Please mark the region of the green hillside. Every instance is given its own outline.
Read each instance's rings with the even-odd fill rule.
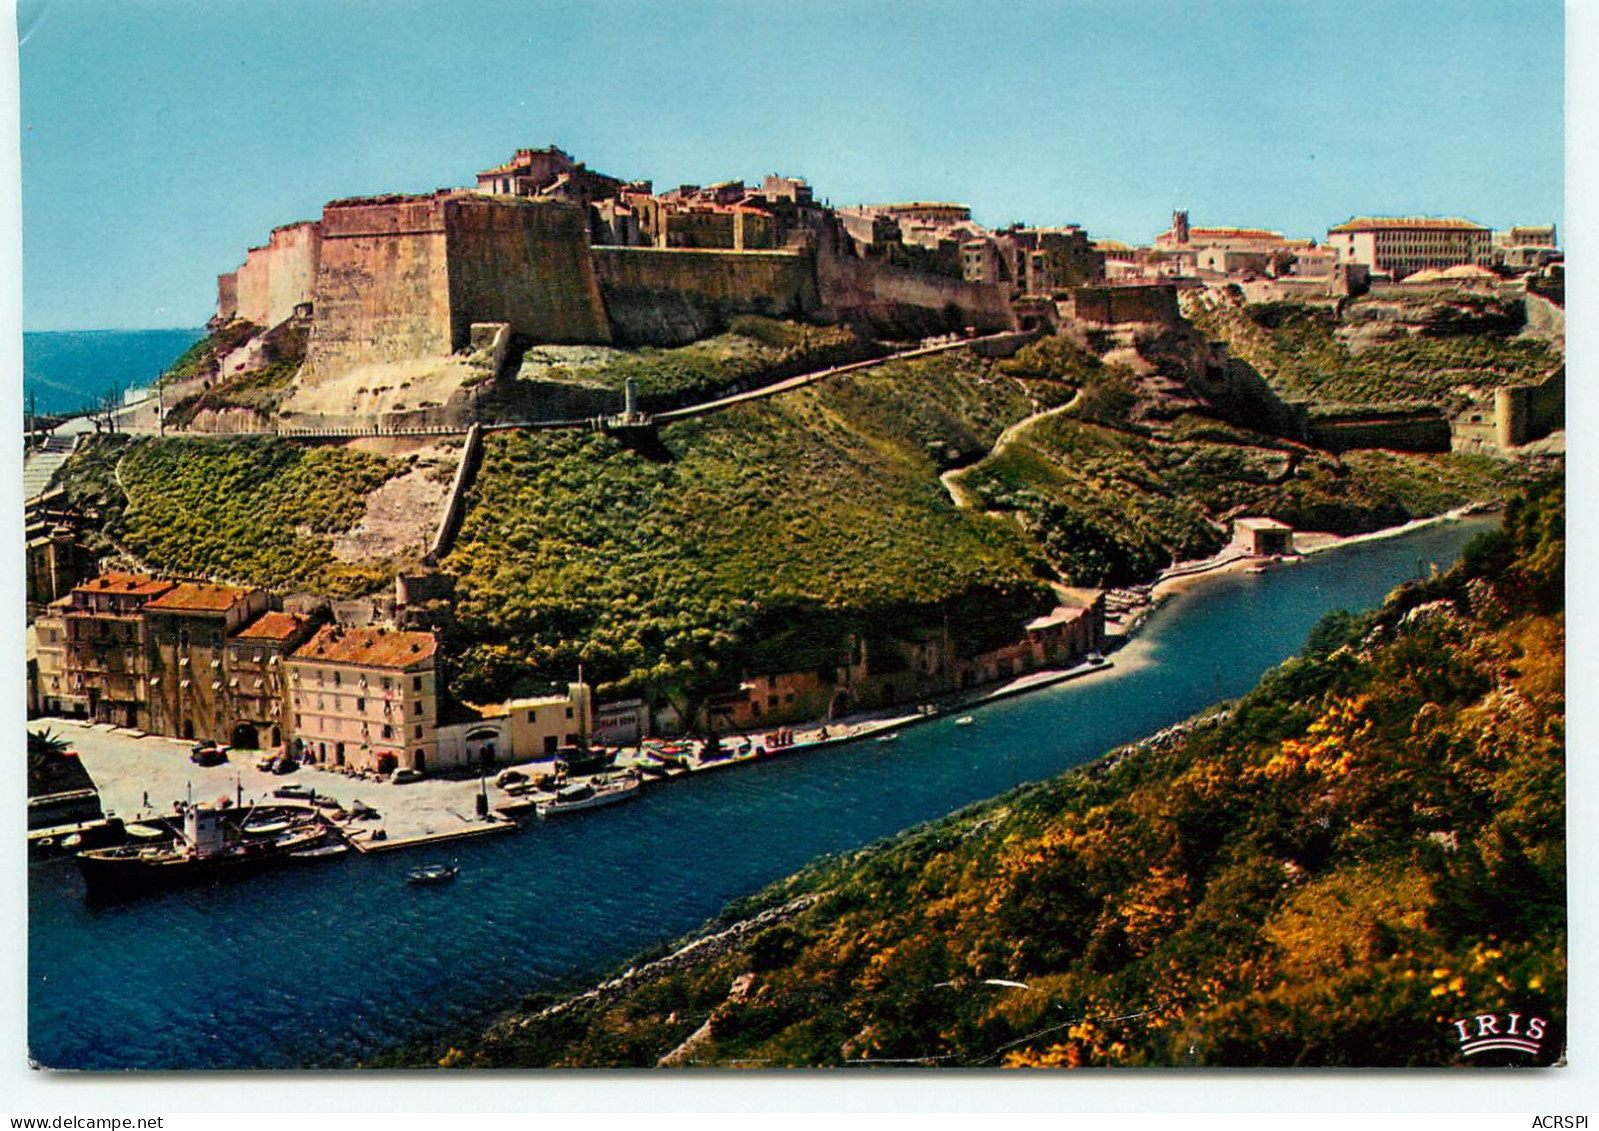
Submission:
[[[1324,306],[1292,302],[1205,306],[1191,303],[1187,315],[1205,335],[1227,343],[1233,356],[1255,367],[1282,396],[1325,404],[1448,403],[1453,387],[1464,385],[1518,385],[1535,383],[1563,362],[1559,352],[1546,343],[1518,337],[1525,317],[1515,301],[1449,291],[1400,300],[1369,296],[1348,303],[1340,317]]]
[[[469,646],[459,670],[467,694],[506,687],[529,668],[570,672],[581,659],[593,675],[630,686],[703,680],[770,655],[772,664],[817,656],[849,631],[880,631],[935,618],[946,601],[969,640],[1014,630],[1016,621],[1049,604],[1042,559],[1014,522],[957,510],[937,479],[940,469],[986,452],[1005,424],[1034,410],[1027,383],[992,374],[986,363],[949,355],[913,363],[896,363],[662,429],[659,449],[630,450],[611,437],[570,433],[491,434],[459,538],[445,566],[459,575],[457,614]]]
[[[121,554],[131,565],[252,583],[284,590],[309,590],[336,596],[363,594],[392,581],[392,562],[349,564],[335,560],[329,548],[330,536],[353,527],[365,513],[365,495],[405,468],[404,462],[335,447],[305,447],[271,438],[204,440],[109,437],[90,440],[63,469],[59,479],[76,508],[100,514],[101,528],[94,537],[101,551]]]
[[[697,953],[639,970],[607,993],[512,1017],[440,1063],[490,1067],[707,1065],[820,1066],[900,1062],[931,1066],[1403,1066],[1459,1063],[1455,1018],[1510,1010],[1548,1024],[1540,1064],[1562,1054],[1565,996],[1563,490],[1551,483],[1509,507],[1505,531],[1480,538],[1448,575],[1398,589],[1377,613],[1326,617],[1298,658],[1269,673],[1252,693],[1163,739],[1128,747],[1081,771],[1001,797],[843,858],[826,859],[726,911]],[[1528,1063],[1523,1053],[1489,1053],[1473,1063]]]

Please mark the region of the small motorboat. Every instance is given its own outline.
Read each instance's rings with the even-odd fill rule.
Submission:
[[[879,743],[890,743],[897,742],[901,735],[897,732],[892,732],[887,734],[881,735],[876,737],[875,741]]]
[[[274,819],[263,821],[248,822],[241,826],[240,831],[247,836],[256,836],[273,835],[285,832],[291,827],[291,822],[287,819]]]
[[[973,716],[967,715],[958,718],[954,721],[956,726],[967,726],[972,725],[976,722]]]
[[[406,883],[411,886],[435,886],[452,882],[458,877],[459,865],[430,864],[411,871],[406,878]]]
[[[290,857],[295,860],[313,860],[333,858],[345,855],[349,850],[349,845],[341,843],[333,843],[291,852]]]

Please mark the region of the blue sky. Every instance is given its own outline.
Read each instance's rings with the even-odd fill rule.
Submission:
[[[984,224],[1081,222],[1095,235],[1144,243],[1186,205],[1196,223],[1262,226],[1311,237],[1355,213],[1460,214],[1493,226],[1562,220],[1562,5],[1552,0],[1212,3],[1131,0],[1001,4],[789,2],[339,2],[335,0],[24,0],[20,5],[25,327],[34,329],[197,326],[213,309],[215,279],[278,224],[318,215],[323,202],[340,196],[461,185],[520,146],[557,143],[599,170],[667,185],[782,172],[805,176],[833,204],[912,197],[963,200]]]

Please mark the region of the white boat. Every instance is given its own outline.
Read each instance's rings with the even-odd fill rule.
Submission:
[[[975,721],[974,717],[968,715],[959,717],[955,721],[955,725],[960,726],[966,726],[973,725]]]
[[[888,734],[877,736],[875,741],[879,743],[890,743],[897,742],[900,737],[899,732],[893,732]]]
[[[285,832],[291,827],[291,822],[287,819],[274,819],[265,821],[248,822],[241,826],[241,832],[247,836],[254,836],[273,835]]]
[[[558,791],[554,799],[536,803],[536,810],[540,818],[610,805],[629,800],[636,796],[641,783],[638,778],[627,778],[619,781],[596,786],[590,783],[583,783],[564,787]]]
[[[349,850],[348,844],[332,843],[326,845],[290,852],[291,858],[298,860],[312,860],[339,857],[346,854]]]

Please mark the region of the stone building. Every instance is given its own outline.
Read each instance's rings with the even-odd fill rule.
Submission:
[[[62,614],[66,634],[64,694],[81,701],[84,716],[97,722],[148,730],[152,729],[146,700],[150,671],[147,621],[142,613],[146,604],[175,588],[173,583],[135,574],[110,572],[75,587]]]
[[[282,746],[284,740],[288,698],[285,662],[288,656],[309,637],[314,627],[311,619],[280,611],[267,611],[228,638],[224,668],[232,711],[232,728],[229,745],[247,749]]]
[[[227,668],[227,637],[267,608],[268,594],[264,589],[181,582],[145,603],[142,608],[149,643],[146,729],[162,734],[227,744],[232,741],[237,714]]]
[[[1285,555],[1293,553],[1293,528],[1287,524],[1267,517],[1242,517],[1234,521],[1234,544],[1249,554],[1257,556]]]
[[[1493,260],[1492,233],[1487,227],[1459,218],[1403,217],[1358,217],[1329,229],[1327,244],[1339,253],[1340,262],[1364,265],[1374,273],[1386,273],[1396,280],[1426,268],[1445,268],[1461,265],[1491,266]]]
[[[31,707],[36,713],[57,716],[85,717],[88,713],[88,701],[84,694],[70,690],[67,666],[67,628],[64,614],[71,605],[70,594],[50,603],[48,612],[36,617],[30,628],[33,643],[35,693]]]
[[[304,758],[317,763],[385,773],[404,766],[424,773],[436,763],[438,703],[437,642],[432,633],[327,625],[287,659],[291,724],[288,729],[294,749]]]

